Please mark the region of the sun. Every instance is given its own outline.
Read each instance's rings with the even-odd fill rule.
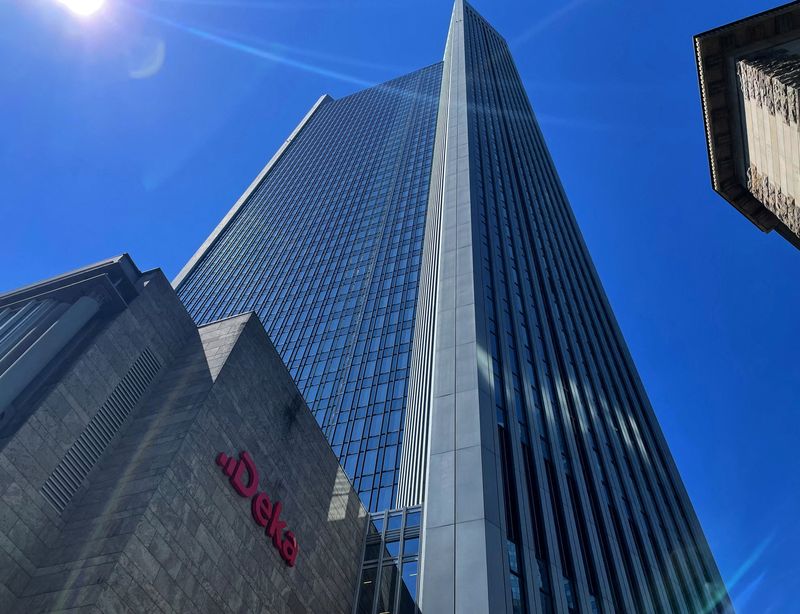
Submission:
[[[105,0],[57,0],[63,4],[74,13],[81,16],[89,16],[95,13],[101,9],[105,3]]]

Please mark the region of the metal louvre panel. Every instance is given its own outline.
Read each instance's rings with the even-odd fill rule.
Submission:
[[[430,397],[432,369],[438,265],[441,237],[441,209],[444,179],[443,175],[448,105],[449,77],[443,74],[439,98],[436,135],[434,142],[433,164],[429,186],[428,204],[419,289],[416,308],[415,331],[412,347],[403,441],[398,482],[397,507],[420,505],[424,497],[425,475],[427,464],[427,447],[430,413]]]
[[[60,513],[65,509],[81,486],[89,473],[120,429],[159,371],[161,364],[151,350],[145,348],[112,392],[75,442],[66,453],[41,488],[41,493],[50,504]]]

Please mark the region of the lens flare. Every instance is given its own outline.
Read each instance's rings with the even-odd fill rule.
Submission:
[[[78,15],[83,16],[89,16],[95,13],[101,9],[105,3],[105,0],[57,0],[62,4],[66,6],[69,10]]]

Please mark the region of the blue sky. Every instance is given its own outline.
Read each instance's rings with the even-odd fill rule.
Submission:
[[[799,253],[776,235],[763,235],[710,189],[691,35],[773,6],[761,0],[638,2],[615,0],[474,1],[474,5],[508,39],[582,229],[689,492],[740,613],[794,612],[800,584],[800,479],[797,339],[800,335]],[[442,56],[451,2],[325,2],[238,0],[109,0],[100,15],[78,20],[53,0],[0,0],[0,220],[0,292],[127,250],[142,268],[160,267],[172,278],[322,92],[337,97],[440,60]]]

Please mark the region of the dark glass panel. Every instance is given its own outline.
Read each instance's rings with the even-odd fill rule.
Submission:
[[[377,568],[363,569],[360,587],[357,609],[357,614],[372,614],[372,606],[374,599],[376,584],[376,580]]]
[[[397,564],[383,565],[381,575],[380,588],[378,598],[377,612],[384,614],[393,614],[395,611],[394,606],[398,585],[398,580],[399,574]]]

